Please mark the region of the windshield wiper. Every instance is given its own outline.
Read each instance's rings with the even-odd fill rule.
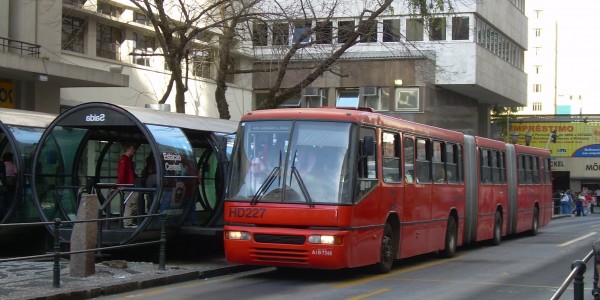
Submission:
[[[277,177],[279,177],[279,181],[278,184],[281,185],[280,167],[281,165],[281,149],[279,152],[279,162],[278,166],[274,167],[265,180],[261,185],[254,195],[250,203],[251,204],[253,205],[257,203],[258,199],[263,197],[266,192],[270,187]]]
[[[258,199],[262,197],[275,180],[279,173],[280,167],[279,168],[278,166],[273,168],[273,169],[262,184],[261,185],[253,197],[250,203],[253,205],[257,203]]]
[[[295,166],[296,157],[297,153],[297,150],[296,150],[293,157],[291,169],[292,176],[290,176],[290,187],[291,185],[292,177],[295,176],[302,193],[309,207],[314,207],[313,201],[304,183],[298,170]]]

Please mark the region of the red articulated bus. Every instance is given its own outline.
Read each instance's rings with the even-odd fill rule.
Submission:
[[[548,150],[510,144],[416,123],[372,112],[368,109],[307,108],[266,110],[249,113],[242,118],[233,151],[231,176],[224,211],[224,246],[227,260],[233,263],[306,268],[337,269],[372,265],[378,272],[389,272],[394,260],[432,252],[440,252],[448,257],[454,256],[457,246],[484,240],[499,244],[504,236],[528,231],[535,234],[550,221],[552,213],[550,154]]]

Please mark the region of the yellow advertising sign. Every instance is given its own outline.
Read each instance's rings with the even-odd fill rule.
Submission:
[[[0,107],[9,108],[14,108],[14,97],[13,86],[12,82],[0,81]]]
[[[533,136],[530,145],[534,147],[544,148],[548,147],[552,151],[552,156],[559,157],[600,157],[600,122],[588,122],[590,123],[576,122],[571,123],[565,122],[533,122],[529,123],[521,123],[511,124],[510,129],[511,133],[515,132],[519,134],[518,144],[525,144],[525,136],[528,132]],[[558,136],[555,143],[549,141],[552,130],[556,130]]]

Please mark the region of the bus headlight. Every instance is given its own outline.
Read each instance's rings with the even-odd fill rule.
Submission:
[[[308,243],[313,244],[317,244],[336,245],[341,245],[343,241],[343,238],[339,236],[327,235],[310,235],[308,239]]]
[[[250,240],[250,235],[248,232],[240,231],[227,231],[226,236],[227,239],[236,240]]]

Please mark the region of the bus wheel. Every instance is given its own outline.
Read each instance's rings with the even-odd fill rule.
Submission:
[[[535,207],[533,212],[532,225],[530,233],[530,235],[534,236],[538,234],[539,224],[539,211],[537,207]]]
[[[449,217],[446,230],[445,243],[444,245],[445,247],[442,253],[442,257],[449,258],[454,257],[456,252],[457,244],[457,227],[455,219],[453,217]]]
[[[380,251],[380,261],[373,266],[373,271],[377,273],[383,274],[388,273],[391,269],[395,258],[396,248],[396,243],[394,235],[394,231],[389,223],[386,223],[382,237]]]
[[[493,245],[497,246],[501,243],[502,235],[502,230],[503,222],[502,217],[499,211],[496,211],[494,225]]]

